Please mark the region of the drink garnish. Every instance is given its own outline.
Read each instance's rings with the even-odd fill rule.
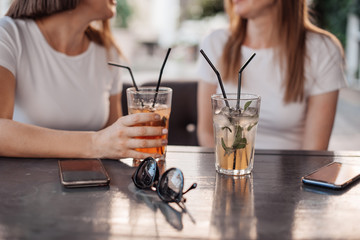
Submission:
[[[227,147],[225,143],[223,138],[221,138],[221,143],[224,150],[225,150],[225,155],[224,153],[225,156],[232,153],[234,151],[233,148],[229,147]]]
[[[258,121],[256,122],[255,123],[248,126],[247,131],[249,131],[255,126],[258,124]]]
[[[225,151],[225,155],[230,154],[238,149],[242,149],[246,147],[247,143],[247,139],[244,137],[243,136],[243,128],[239,126],[237,126],[235,131],[236,131],[235,135],[235,139],[231,147],[227,147],[223,138],[221,138],[221,142],[222,146]],[[232,130],[228,127],[223,127],[226,129],[230,129],[230,131]]]
[[[245,148],[247,143],[247,139],[244,137],[243,136],[243,128],[239,126],[237,126],[236,129],[235,139],[233,144],[232,147],[234,149],[240,149]]]
[[[222,130],[227,129],[231,134],[232,132],[231,128],[228,127],[228,126],[225,126],[221,128]]]
[[[234,152],[238,149],[245,149],[248,142],[247,139],[244,134],[244,128],[240,126],[236,126],[235,129],[235,137],[234,141],[231,146],[227,146],[224,139],[222,137],[221,140],[221,144],[223,148],[225,151],[225,156]],[[230,112],[234,113],[238,111],[241,116],[250,106],[252,102],[253,101],[247,101],[244,106],[243,110],[240,109],[238,110],[235,109]],[[248,132],[249,131],[255,126],[258,124],[258,121],[254,122],[256,123],[251,124],[245,128]],[[224,131],[227,130],[232,134],[232,130],[229,126],[225,126],[220,129]],[[229,122],[233,122],[231,116],[228,116],[229,120]]]
[[[246,111],[249,106],[251,105],[252,101],[249,101],[245,103],[244,107],[244,111]]]

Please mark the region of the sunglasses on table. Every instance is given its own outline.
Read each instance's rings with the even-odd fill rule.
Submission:
[[[184,182],[184,178],[183,174],[181,170],[177,168],[171,168],[167,170],[160,176],[159,172],[159,168],[155,159],[148,157],[142,161],[136,170],[132,177],[135,186],[141,189],[148,189],[155,190],[162,201],[169,203],[170,202],[175,202],[180,207],[185,210],[185,205],[186,199],[182,196],[189,191],[197,187],[197,183],[193,183],[185,192],[183,192]],[[180,205],[182,202],[183,206]]]

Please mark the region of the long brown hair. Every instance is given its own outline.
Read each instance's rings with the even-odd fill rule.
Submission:
[[[62,12],[74,9],[78,6],[80,0],[18,0],[14,0],[6,14],[6,16],[16,19],[16,18],[31,19],[38,19]],[[89,25],[85,32],[86,35],[90,40],[95,42],[100,45],[105,47],[109,54],[111,48],[114,47],[120,56],[123,56],[121,50],[117,45],[111,32],[110,21],[108,20],[104,20],[95,25],[100,26],[98,27],[92,26],[94,25]]]
[[[304,73],[306,54],[306,33],[310,31],[323,34],[323,35],[331,38],[339,47],[342,50],[340,42],[330,33],[317,27],[310,22],[308,14],[308,10],[306,0],[277,0],[275,4],[278,18],[276,26],[278,26],[276,33],[279,37],[279,44],[277,48],[278,58],[282,67],[286,69],[283,83],[285,88],[284,101],[286,103],[301,101],[304,99],[304,90],[305,80]],[[221,68],[224,79],[236,79],[236,75],[241,63],[241,47],[244,42],[246,36],[247,20],[234,13],[233,8],[233,4],[231,0],[224,0],[225,10],[229,16],[230,24],[230,37],[225,45],[221,61]]]

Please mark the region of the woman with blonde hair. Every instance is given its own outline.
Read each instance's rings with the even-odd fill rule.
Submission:
[[[161,118],[156,114],[136,114],[122,117],[120,101],[122,87],[118,70],[107,65],[108,60],[119,61],[122,52],[116,45],[110,31],[109,19],[115,15],[116,0],[14,0],[5,16],[0,21],[0,156],[27,157],[65,157],[88,158],[118,158],[125,157],[144,158],[149,156],[158,157],[153,154],[141,153],[133,149],[141,147],[158,147],[166,144],[166,140],[148,140],[135,138],[141,136],[159,136],[168,132],[161,127],[136,127],[134,125]]]
[[[242,92],[253,93],[261,96],[260,118],[257,133],[255,147],[259,149],[295,149],[324,150],[328,148],[336,110],[339,89],[346,86],[343,69],[343,51],[340,43],[333,35],[313,25],[309,20],[306,0],[224,0],[225,8],[228,15],[230,24],[228,29],[220,29],[213,32],[204,39],[200,46],[219,70],[224,81],[226,93],[236,92],[237,86],[237,75],[240,68],[251,55],[256,52],[255,57],[242,73]],[[211,116],[211,95],[219,91],[216,76],[205,60],[199,56],[199,74],[201,79],[198,89],[198,136],[200,144],[204,146],[214,146]]]

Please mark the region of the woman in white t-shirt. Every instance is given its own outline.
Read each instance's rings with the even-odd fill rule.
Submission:
[[[229,16],[230,24],[229,29],[216,30],[204,39],[200,46],[219,70],[227,93],[237,93],[237,75],[240,68],[250,57],[253,53],[257,54],[242,73],[242,93],[253,93],[261,96],[260,118],[257,133],[255,147],[259,149],[300,149],[327,150],[335,115],[339,89],[346,86],[343,70],[343,53],[340,42],[331,34],[314,26],[308,19],[306,0],[224,0],[225,7]],[[200,144],[204,146],[214,146],[211,116],[211,95],[220,92],[216,75],[201,55],[198,60],[200,80],[198,91],[198,136]]]
[[[166,140],[154,140],[134,139],[139,136],[156,136],[167,134],[167,130],[160,127],[137,127],[133,125],[161,118],[156,114],[137,114],[121,117],[120,97],[122,88],[118,69],[107,65],[108,60],[120,61],[121,53],[110,34],[109,20],[115,13],[116,1],[112,0],[15,0],[10,7],[6,16],[0,19],[0,156],[28,157],[120,158],[125,157],[144,158],[149,156],[160,157],[153,154],[143,153],[133,150],[138,147],[158,147],[166,144]]]

